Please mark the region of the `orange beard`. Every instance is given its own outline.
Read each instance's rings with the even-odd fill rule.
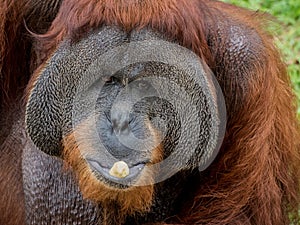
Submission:
[[[112,224],[111,218],[118,223],[124,220],[126,215],[132,215],[137,212],[148,212],[152,203],[154,191],[154,185],[140,186],[132,186],[126,189],[118,189],[102,182],[97,178],[83,157],[79,149],[73,133],[64,138],[64,146],[63,157],[66,163],[66,166],[70,166],[75,173],[79,186],[84,198],[91,200],[102,205],[103,209],[103,220],[104,224]],[[143,184],[143,182],[148,183],[150,181],[154,181],[154,172],[150,170],[146,166],[140,175],[140,177],[137,183]],[[152,152],[152,163],[156,163],[160,161],[162,157],[162,145],[158,145]],[[87,145],[87,149],[89,149],[88,144]]]

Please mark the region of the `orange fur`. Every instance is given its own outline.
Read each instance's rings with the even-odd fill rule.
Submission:
[[[151,0],[138,1],[134,0],[105,0],[73,1],[68,0],[63,2],[60,12],[48,32],[44,35],[37,36],[42,41],[38,48],[40,61],[44,61],[52,50],[56,48],[58,43],[66,36],[70,36],[75,40],[84,35],[89,30],[104,25],[119,26],[128,31],[135,29],[140,29],[146,27],[159,31],[171,37],[169,38],[176,38],[182,45],[192,49],[199,55],[208,60],[210,55],[206,40],[204,29],[205,29],[205,17],[208,11],[205,4],[200,3],[202,7],[194,7],[196,0],[183,1],[171,0],[159,0],[155,1]]]
[[[72,168],[75,172],[79,181],[79,185],[84,197],[92,200],[103,205],[104,205],[104,213],[103,217],[110,221],[113,217],[117,224],[124,219],[127,215],[131,215],[137,212],[143,212],[148,211],[151,205],[154,192],[154,186],[150,185],[144,186],[142,183],[152,181],[155,175],[153,170],[152,172],[146,167],[141,174],[139,179],[136,184],[140,184],[142,186],[133,186],[127,189],[122,190],[111,187],[99,181],[88,165],[79,149],[85,149],[85,153],[89,153],[92,155],[95,150],[87,141],[90,138],[84,138],[77,140],[75,135],[76,131],[64,138],[63,144],[64,146],[63,157],[65,160]],[[153,133],[155,130],[151,129],[156,141],[158,144],[152,152],[152,156],[151,163],[158,163],[162,158],[162,148],[158,141],[158,137],[156,133]],[[89,125],[87,121],[75,129],[85,131],[89,130]],[[115,206],[119,210],[114,210]],[[114,204],[118,205],[111,207]]]

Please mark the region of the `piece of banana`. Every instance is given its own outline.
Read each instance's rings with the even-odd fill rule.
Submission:
[[[115,177],[118,178],[124,178],[128,176],[129,174],[129,168],[127,164],[123,161],[119,161],[119,162],[114,163],[113,167],[110,169],[109,173],[110,175]]]

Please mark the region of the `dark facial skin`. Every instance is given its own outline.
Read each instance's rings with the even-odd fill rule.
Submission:
[[[167,101],[159,90],[167,88],[155,81],[155,70],[160,71],[161,78],[167,78],[173,82],[179,82],[179,78],[174,77],[174,73],[182,73],[178,68],[158,63],[150,62],[132,65],[120,71],[109,77],[104,76],[94,83],[87,89],[85,99],[94,98],[87,96],[100,86],[95,107],[96,123],[96,131],[98,135],[90,135],[86,132],[86,128],[78,128],[82,130],[82,135],[87,140],[96,139],[92,150],[84,154],[90,166],[101,181],[117,187],[124,187],[117,184],[119,183],[126,184],[133,184],[146,165],[153,165],[153,159],[154,149],[161,143],[163,147],[163,151],[161,154],[161,160],[167,158],[176,147],[181,133],[182,125],[174,105]],[[113,164],[118,161],[123,161],[128,164],[130,172],[130,176],[120,179],[112,176],[108,173]],[[189,80],[181,81],[183,86],[187,87]],[[180,166],[181,155],[179,154],[176,158]],[[82,118],[89,118],[90,114],[82,116]],[[83,119],[79,124],[85,123]],[[182,100],[178,97],[178,102]],[[101,143],[100,147],[96,144]]]
[[[197,80],[200,75],[194,74],[193,66],[186,66],[185,70],[179,65],[162,62],[172,50],[168,46],[164,54],[163,46],[159,46],[163,56],[151,56],[153,61],[148,61],[133,63],[126,63],[136,54],[144,54],[144,47],[121,48],[117,46],[129,37],[116,28],[102,28],[99,33],[92,33],[90,38],[68,48],[74,48],[74,54],[70,54],[64,50],[62,54],[60,48],[50,62],[49,71],[53,70],[51,64],[58,67],[60,74],[69,71],[67,76],[47,76],[48,69],[40,76],[30,98],[27,110],[27,121],[29,133],[36,144],[50,154],[59,154],[60,139],[75,131],[80,152],[99,180],[112,186],[120,187],[118,183],[129,185],[135,183],[144,168],[167,158],[173,153],[172,164],[164,168],[173,168],[195,167],[204,159],[205,149],[208,145],[211,126],[211,118],[215,116],[209,111],[214,110],[208,103],[208,98],[214,98],[214,89],[209,90],[210,86],[206,84],[202,87]],[[129,174],[127,178],[112,177],[109,171],[117,161],[123,161],[129,166]],[[151,41],[158,42],[161,37],[150,31],[144,31],[132,35],[131,39],[134,46],[136,36],[139,42],[143,44],[143,35]],[[90,45],[95,47],[92,56],[84,55],[85,48]],[[52,127],[52,135],[46,132],[44,136],[39,126],[46,126]],[[44,93],[38,93],[39,85],[46,86]],[[104,54],[108,55],[107,61],[97,55]],[[154,150],[160,145],[163,150],[159,153]],[[189,144],[190,140],[196,141],[200,145]],[[39,119],[35,118],[40,113],[36,111],[37,107],[41,109]],[[178,60],[175,53],[171,53],[174,60]],[[39,105],[48,100],[47,106]],[[49,146],[44,144],[49,138]],[[50,83],[42,81],[43,77]],[[188,155],[185,149],[190,149]],[[95,57],[98,61],[91,61]],[[120,69],[116,69],[118,62]],[[188,58],[186,64],[190,63]],[[185,66],[185,61],[181,60]],[[48,111],[44,110],[49,107]]]

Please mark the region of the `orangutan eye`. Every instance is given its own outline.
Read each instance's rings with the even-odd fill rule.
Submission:
[[[108,77],[104,77],[103,80],[104,81],[106,85],[113,85],[117,83],[118,81],[118,79],[116,77],[112,76],[106,76]]]

